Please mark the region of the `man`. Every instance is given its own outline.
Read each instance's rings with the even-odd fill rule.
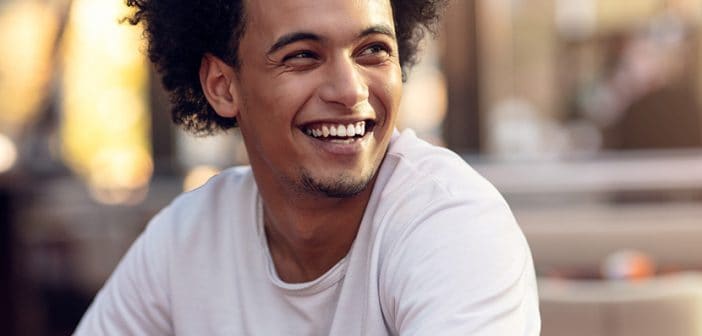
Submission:
[[[131,23],[145,22],[151,60],[155,62],[174,101],[174,120],[199,133],[239,126],[252,166],[233,168],[211,179],[204,187],[180,197],[153,219],[94,301],[75,333],[81,335],[539,335],[539,316],[531,252],[502,197],[455,154],[420,141],[411,131],[397,132],[394,127],[402,88],[403,72],[412,62],[419,41],[418,28],[431,25],[442,5],[441,1],[375,0],[255,0],[241,1],[129,0],[138,10]]]

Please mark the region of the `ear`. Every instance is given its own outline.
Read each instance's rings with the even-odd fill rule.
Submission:
[[[237,116],[239,111],[239,104],[236,73],[233,68],[220,59],[208,53],[202,57],[199,73],[201,85],[206,98],[219,116],[227,118],[233,118]]]

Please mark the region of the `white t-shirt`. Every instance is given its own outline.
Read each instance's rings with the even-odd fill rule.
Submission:
[[[156,216],[130,249],[91,306],[78,327],[76,335],[420,335],[461,335],[530,336],[540,334],[540,321],[534,271],[529,248],[506,203],[496,190],[454,153],[422,142],[410,130],[394,136],[382,166],[356,238],[347,256],[318,279],[305,283],[286,283],[277,276],[264,235],[259,194],[250,167],[239,167],[224,171],[199,189],[181,196]]]

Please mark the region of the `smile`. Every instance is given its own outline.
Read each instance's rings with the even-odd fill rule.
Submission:
[[[323,140],[348,140],[356,138],[362,138],[367,133],[371,131],[374,124],[372,121],[361,121],[353,123],[324,123],[307,126],[302,129],[309,136]]]

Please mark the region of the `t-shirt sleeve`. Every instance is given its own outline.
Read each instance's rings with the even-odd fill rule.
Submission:
[[[132,245],[104,286],[99,292],[78,326],[74,334],[78,336],[88,335],[92,336],[107,335],[172,335],[169,306],[168,261],[167,216],[164,210],[152,220],[145,231]]]
[[[528,246],[507,205],[499,200],[484,202],[478,205],[459,200],[449,201],[435,201],[422,211],[422,215],[414,220],[398,238],[390,252],[380,284],[380,293],[389,328],[399,335],[535,336],[540,334],[540,323],[537,292],[532,259]]]

